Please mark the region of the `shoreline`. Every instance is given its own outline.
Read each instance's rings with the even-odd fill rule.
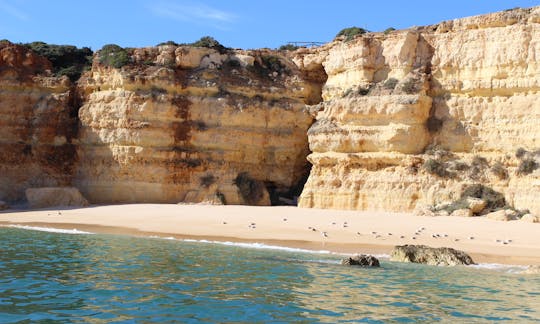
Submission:
[[[458,217],[425,217],[402,213],[310,209],[278,206],[270,207],[191,205],[147,204],[131,204],[127,205],[111,205],[69,209],[11,210],[0,212],[0,225],[6,226],[14,225],[52,227],[63,229],[75,229],[100,234],[116,234],[143,237],[171,237],[181,240],[200,240],[241,243],[259,243],[280,247],[295,248],[317,252],[323,250],[338,254],[364,253],[373,254],[389,254],[395,245],[412,244],[422,244],[435,247],[450,247],[468,252],[476,263],[494,263],[512,265],[540,265],[540,225],[517,221],[507,222],[494,221],[481,217],[462,218]],[[505,245],[495,240],[510,241]],[[426,228],[417,235],[419,228]]]

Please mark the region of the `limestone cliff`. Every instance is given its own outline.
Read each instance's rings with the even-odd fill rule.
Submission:
[[[74,92],[67,78],[51,77],[51,64],[46,59],[35,54],[23,46],[16,45],[0,40],[0,200],[17,201],[24,199],[24,190],[31,187],[70,185],[75,156],[75,148],[72,141],[77,132],[77,113]]]
[[[458,199],[466,186],[478,183],[503,193],[508,205],[540,214],[540,127],[540,6],[454,20],[434,25],[384,33],[368,33],[352,39],[339,38],[324,46],[293,51],[237,50],[213,47],[167,45],[123,50],[118,58],[106,50],[96,53],[92,67],[76,82],[64,77],[53,77],[51,62],[22,46],[0,41],[0,200],[23,201],[25,189],[35,187],[76,186],[91,203],[166,202],[207,202],[235,204],[268,205],[298,194],[308,173],[309,177],[300,197],[300,207],[404,211]]]
[[[437,25],[385,33],[368,33],[348,42],[339,39],[318,49],[298,51],[294,61],[306,70],[321,65],[328,76],[323,92],[324,102],[312,108],[316,113],[316,122],[308,132],[313,168],[300,200],[301,207],[410,211],[422,204],[431,205],[456,199],[467,184],[481,183],[505,194],[507,202],[516,208],[526,208],[540,214],[540,174],[534,167],[524,171],[524,163],[534,166],[539,157],[534,151],[540,148],[540,7],[528,9],[520,9],[444,22]],[[523,154],[515,154],[519,147],[524,148]]]
[[[309,172],[306,156],[309,152],[305,133],[313,121],[304,104],[320,101],[320,83],[309,81],[290,60],[274,51],[220,51],[216,49],[168,45],[136,49],[130,53],[133,63],[120,69],[113,69],[99,65],[99,56],[95,59],[93,68],[78,84],[85,97],[79,113],[78,163],[74,183],[90,201],[102,203],[147,202],[196,202],[222,200],[228,204],[268,205],[297,186]]]

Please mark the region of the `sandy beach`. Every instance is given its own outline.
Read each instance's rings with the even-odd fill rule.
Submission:
[[[477,262],[530,265],[540,265],[540,224],[533,224],[519,221],[503,222],[491,220],[481,217],[464,218],[458,217],[423,217],[400,213],[307,209],[291,207],[212,206],[198,205],[134,204],[126,205],[94,206],[74,209],[12,210],[0,213],[0,225],[7,226],[14,224],[85,230],[95,233],[108,233],[141,236],[154,236],[241,242],[256,242],[288,247],[295,247],[313,250],[325,250],[342,253],[389,253],[394,245],[423,244],[436,247],[450,247],[466,251]]]

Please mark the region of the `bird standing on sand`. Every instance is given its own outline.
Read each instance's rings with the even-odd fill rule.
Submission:
[[[323,237],[328,237],[327,232],[323,232],[321,233]]]

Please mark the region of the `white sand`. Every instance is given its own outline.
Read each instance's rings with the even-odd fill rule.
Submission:
[[[126,205],[99,206],[75,209],[24,211],[8,211],[0,214],[0,224],[38,225],[70,229],[74,228],[101,233],[118,233],[134,235],[153,235],[248,242],[258,242],[284,246],[349,253],[389,253],[394,245],[411,244],[423,244],[436,247],[451,247],[471,253],[476,262],[492,262],[510,264],[540,264],[540,225],[519,221],[501,222],[479,217],[466,218],[456,217],[423,217],[399,213],[306,209],[291,207],[211,206],[193,205],[134,204]],[[426,228],[419,234],[414,234],[421,227]],[[307,227],[314,227],[315,232]],[[322,232],[328,233],[325,238]]]

